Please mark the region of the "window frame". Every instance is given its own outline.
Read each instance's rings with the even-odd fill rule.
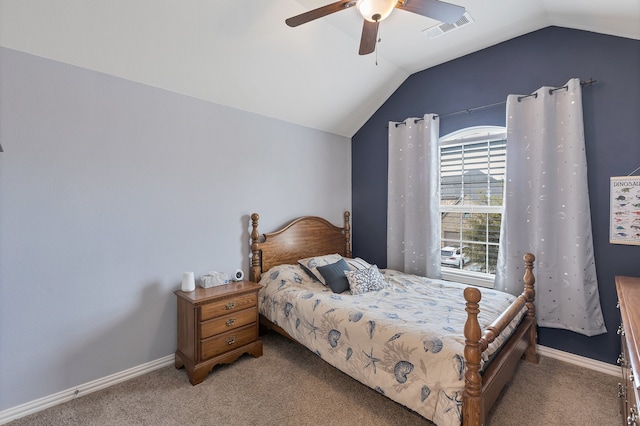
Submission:
[[[507,134],[506,127],[498,126],[472,126],[455,131],[439,138],[439,150],[438,148],[439,164],[441,160],[440,156],[442,147],[461,144],[486,141],[505,140],[505,145]],[[445,280],[449,280],[483,287],[494,288],[495,274],[477,272],[453,268],[441,265],[442,277]],[[470,212],[469,205],[458,209],[455,207],[449,210],[460,210],[460,212]],[[441,173],[438,181],[439,189],[439,195],[442,175]],[[482,208],[483,212],[491,210],[490,205],[486,208]],[[499,206],[500,212],[502,214],[502,206]]]

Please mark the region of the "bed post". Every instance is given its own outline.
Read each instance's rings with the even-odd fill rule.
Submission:
[[[258,244],[260,236],[258,229],[258,224],[259,216],[256,212],[251,215],[252,226],[251,239],[252,241],[251,246],[252,256],[251,261],[250,276],[250,280],[256,283],[260,281],[261,275],[261,266],[260,251],[258,248]]]
[[[524,292],[527,301],[526,304],[528,310],[526,316],[533,324],[530,330],[529,339],[529,345],[522,357],[529,362],[535,363],[539,363],[539,356],[537,352],[537,322],[534,302],[535,298],[535,291],[534,287],[535,281],[535,277],[533,273],[533,263],[535,260],[535,256],[530,253],[526,253],[523,257],[525,264],[525,273],[523,278],[524,284]]]
[[[353,257],[352,256],[350,241],[350,224],[349,220],[350,216],[350,212],[345,210],[344,215],[344,222],[345,244],[345,257],[349,258]]]
[[[480,363],[482,351],[480,347],[481,329],[478,321],[479,305],[481,298],[481,293],[479,289],[473,287],[469,287],[464,289],[464,296],[466,303],[467,320],[464,329],[465,342],[464,355],[466,364],[465,381],[465,385],[463,395],[463,409],[462,413],[464,426],[471,426],[481,425],[484,420],[485,413],[482,413],[482,378],[480,374]]]

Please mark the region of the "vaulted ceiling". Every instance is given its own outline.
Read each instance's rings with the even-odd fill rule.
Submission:
[[[294,28],[285,25],[284,19],[333,2],[325,0],[0,0],[0,46],[79,66],[224,105],[349,137],[353,135],[399,86],[411,74],[532,31],[553,25],[636,39],[640,39],[640,0],[450,0],[455,4],[465,7],[472,22],[431,39],[424,30],[437,26],[441,22],[398,9],[380,24],[380,40],[374,53],[363,56],[358,55],[362,18],[354,7]]]

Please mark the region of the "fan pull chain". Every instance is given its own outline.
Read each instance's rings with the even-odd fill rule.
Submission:
[[[378,32],[378,38],[376,42],[375,53],[376,56],[375,61],[375,65],[378,66],[378,45],[381,41],[381,35],[380,37],[381,31],[381,29],[379,29]]]

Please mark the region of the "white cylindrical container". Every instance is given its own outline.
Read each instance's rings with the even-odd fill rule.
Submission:
[[[195,282],[194,273],[192,272],[185,272],[184,274],[183,272],[182,287],[182,291],[187,292],[191,292],[195,290]]]

